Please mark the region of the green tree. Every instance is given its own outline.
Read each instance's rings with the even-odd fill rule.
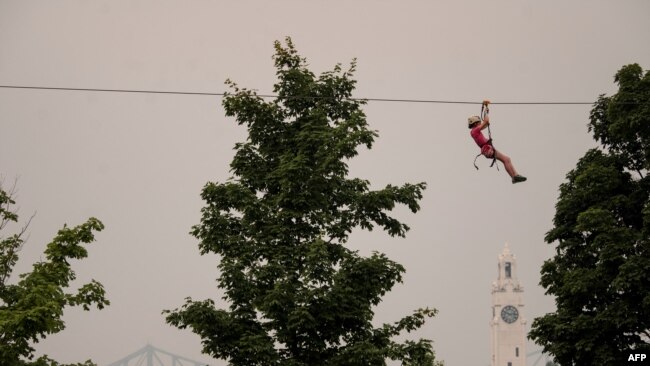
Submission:
[[[65,308],[71,306],[81,306],[87,311],[93,303],[100,309],[109,304],[103,286],[94,280],[70,294],[65,291],[75,278],[75,274],[67,260],[87,258],[87,250],[79,243],[91,243],[94,239],[93,231],[103,230],[102,222],[92,217],[86,223],[73,228],[64,227],[48,245],[44,253],[47,260],[34,264],[32,272],[21,274],[17,283],[11,284],[9,280],[15,265],[19,259],[18,254],[24,243],[24,238],[29,222],[17,233],[9,236],[0,235],[0,360],[0,364],[10,366],[16,365],[57,366],[61,364],[44,356],[33,361],[35,351],[32,345],[48,335],[62,331],[65,327],[62,317]],[[10,222],[18,223],[18,216],[14,210],[13,188],[6,192],[0,184],[0,230],[5,229]],[[90,361],[74,365],[94,365]]]
[[[549,243],[557,243],[556,255],[544,263],[541,272],[541,283],[556,300],[556,311],[534,320],[530,336],[562,365],[622,365],[630,353],[650,353],[650,180],[647,175],[650,164],[650,73],[644,73],[638,64],[624,66],[614,77],[620,89],[611,97],[600,96],[590,115],[589,131],[604,148],[589,150],[567,177],[567,181],[561,185],[554,220],[554,228],[547,233],[545,240]]]
[[[403,237],[409,227],[387,214],[398,203],[417,213],[425,184],[389,185],[380,190],[370,190],[368,180],[348,178],[347,160],[355,156],[360,145],[371,148],[376,132],[369,130],[361,107],[362,101],[351,99],[355,60],[346,72],[338,64],[333,70],[317,76],[307,69],[305,60],[298,55],[289,37],[285,46],[276,41],[274,58],[278,81],[273,87],[278,99],[266,102],[253,91],[239,88],[234,82],[227,81],[234,93],[227,93],[223,101],[226,114],[248,129],[248,141],[236,145],[231,167],[234,177],[224,183],[208,183],[201,192],[206,205],[202,210],[201,223],[193,227],[192,234],[199,239],[201,253],[217,253],[220,258],[218,283],[230,305],[228,309],[218,309],[212,300],[186,302],[179,310],[165,311],[168,323],[180,328],[190,328],[201,337],[204,353],[227,360],[233,365],[384,365],[387,359],[401,360],[403,365],[437,365],[429,340],[397,342],[394,337],[418,328],[436,313],[434,309],[420,309],[393,324],[372,327],[373,308],[395,284],[402,281],[403,266],[376,252],[365,258],[344,246],[355,227],[371,230],[377,225],[393,236]]]

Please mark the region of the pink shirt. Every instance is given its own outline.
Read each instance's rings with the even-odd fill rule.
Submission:
[[[470,133],[472,137],[476,143],[479,147],[483,147],[488,141],[488,140],[483,134],[481,130],[480,125],[476,126],[477,127],[472,128]]]

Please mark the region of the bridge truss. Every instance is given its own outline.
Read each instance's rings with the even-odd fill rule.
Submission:
[[[147,345],[139,350],[134,352],[123,358],[106,366],[208,366],[206,363],[192,360],[157,348],[151,345]]]

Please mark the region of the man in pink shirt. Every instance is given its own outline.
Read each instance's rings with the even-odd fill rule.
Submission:
[[[527,178],[518,174],[512,163],[510,157],[493,148],[491,141],[489,140],[483,135],[482,130],[489,126],[489,115],[485,114],[483,120],[478,116],[472,116],[468,118],[468,126],[471,131],[470,134],[476,143],[481,149],[481,154],[490,159],[494,159],[495,158],[503,163],[507,172],[512,179],[512,183],[519,183],[527,180]]]

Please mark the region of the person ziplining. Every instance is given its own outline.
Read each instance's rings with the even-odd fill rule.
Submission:
[[[526,181],[527,178],[518,174],[511,160],[508,156],[494,148],[490,131],[489,108],[489,101],[485,100],[482,105],[481,116],[470,116],[468,119],[468,126],[471,136],[482,151],[475,157],[474,165],[477,170],[476,159],[481,155],[493,160],[491,166],[495,165],[497,160],[502,162],[507,172],[510,176],[513,184]],[[482,130],[488,128],[488,138],[484,137]]]

